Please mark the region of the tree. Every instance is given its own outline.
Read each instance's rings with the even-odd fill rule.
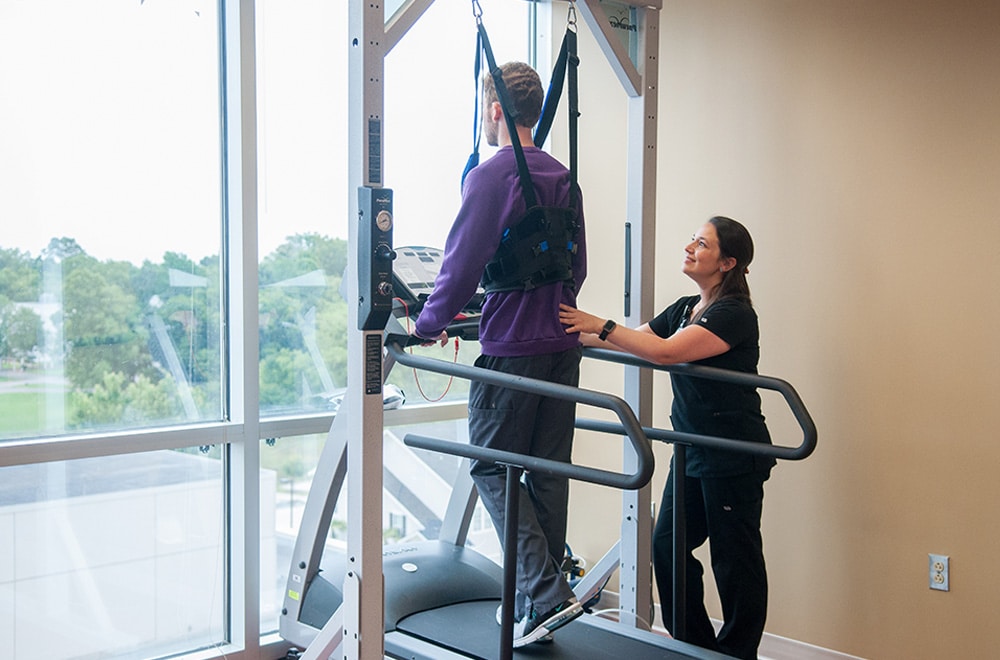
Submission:
[[[41,269],[40,260],[31,258],[29,254],[17,249],[8,249],[0,248],[0,297],[5,297],[12,301],[25,302],[34,302],[39,300],[40,296]]]
[[[74,428],[88,428],[139,424],[151,421],[164,422],[181,420],[183,411],[178,402],[173,382],[166,378],[156,383],[141,375],[129,383],[123,374],[115,372],[103,374],[101,381],[87,391],[76,390],[70,393],[71,407],[70,425]]]
[[[346,378],[346,342],[347,306],[340,293],[340,284],[346,263],[347,243],[341,239],[332,239],[315,234],[302,234],[291,237],[262,261],[260,271],[261,289],[259,299],[260,315],[261,403],[275,405],[293,405],[297,400],[300,404],[306,386],[318,395],[323,389],[318,369],[329,372],[336,386],[344,385]],[[304,340],[301,319],[315,313],[317,348],[324,364],[316,365]],[[315,277],[316,271],[321,271],[321,277]],[[292,365],[300,371],[293,374]]]
[[[29,308],[8,303],[0,312],[0,357],[6,357],[18,361],[22,368],[31,361],[41,339],[43,330],[43,323],[41,317]]]
[[[63,237],[58,239],[53,238],[42,252],[42,259],[57,259],[61,261],[77,256],[86,254],[82,247],[72,238]]]
[[[347,376],[347,339],[348,311],[346,303],[338,294],[332,301],[328,296],[321,302],[317,309],[317,342],[326,361],[333,380],[340,385],[346,384]],[[339,290],[340,277],[331,278],[330,290]]]
[[[285,242],[263,260],[260,266],[260,277],[262,285],[272,284],[276,282],[294,277],[313,270],[322,270],[328,275],[342,276],[347,264],[347,242],[342,239],[333,239],[314,233],[308,233],[289,236]]]
[[[153,366],[148,347],[148,333],[135,297],[114,280],[121,278],[114,267],[103,265],[86,255],[79,255],[64,263],[64,334],[67,345],[66,375],[77,389],[87,389],[101,383],[105,374],[121,373],[130,381],[142,374],[155,382],[160,376]]]
[[[119,423],[141,413],[157,420],[170,420],[175,413],[168,405],[178,405],[175,355],[200,411],[222,411],[223,342],[221,258],[216,254],[195,261],[181,253],[166,252],[161,263],[146,261],[139,267],[125,261],[99,261],[88,255],[73,237],[53,238],[38,258],[16,249],[0,249],[0,355],[27,358],[37,346],[41,319],[15,302],[37,302],[43,297],[42,287],[52,285],[49,293],[62,307],[51,319],[60,329],[64,344],[65,372],[80,408],[75,424]],[[347,259],[347,241],[310,233],[293,235],[261,261],[259,303],[261,403],[265,408],[327,406],[321,398],[307,399],[307,395],[329,394],[327,371],[337,387],[346,381],[347,306],[339,290]],[[315,314],[316,345],[306,345],[303,320]],[[316,347],[323,364],[316,364]]]
[[[302,397],[306,388],[317,394],[323,390],[309,355],[306,351],[280,348],[260,360],[260,405],[262,409],[278,406],[295,406],[302,403]]]

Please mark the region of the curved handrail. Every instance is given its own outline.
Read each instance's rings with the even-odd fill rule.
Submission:
[[[675,443],[676,470],[685,471],[686,445],[709,447],[791,460],[803,460],[815,450],[817,435],[815,424],[798,394],[788,382],[772,377],[689,364],[658,365],[625,353],[603,349],[585,348],[586,356],[643,368],[648,368],[775,391],[781,393],[803,433],[803,440],[798,447],[775,445],[640,426],[630,406],[623,400],[612,395],[512,375],[405,353],[395,335],[391,335],[386,344],[389,354],[398,362],[404,365],[534,393],[561,398],[613,410],[622,424],[577,418],[575,427],[628,436],[638,456],[636,473],[628,475],[421,436],[408,435],[403,439],[407,445],[512,466],[538,470],[562,476],[620,488],[638,489],[648,483],[654,465],[649,438]],[[686,535],[683,480],[674,480],[674,540],[673,631],[676,639],[686,639],[686,619],[682,605],[686,591],[685,566]],[[505,559],[505,600],[512,597],[513,585],[507,585],[509,568]],[[515,553],[513,542],[505,540],[505,552]],[[516,513],[516,507],[508,491],[508,510]],[[508,483],[520,473],[508,471]],[[403,343],[413,342],[413,338],[402,336]],[[510,617],[510,606],[503,616]]]
[[[784,398],[803,433],[803,439],[797,447],[748,442],[741,440],[646,427],[642,429],[649,438],[665,441],[712,448],[736,450],[741,452],[790,460],[803,460],[814,451],[817,441],[817,429],[807,409],[795,389],[786,381],[773,377],[685,363],[669,365],[658,365],[631,355],[607,349],[586,348],[583,353],[587,356],[612,362],[749,386],[779,392]],[[577,428],[620,434],[622,430],[613,423],[578,419]]]
[[[624,432],[637,456],[635,471],[631,473],[622,473],[508,452],[460,444],[454,442],[420,436],[407,435],[405,442],[413,446],[459,455],[470,458],[520,466],[564,477],[622,489],[637,489],[646,485],[653,474],[654,459],[650,443],[630,406],[621,398],[613,395],[575,387],[414,355],[403,350],[398,343],[390,339],[386,344],[389,355],[399,363],[407,366],[518,390],[603,408],[613,411],[621,422],[616,428],[619,434]]]

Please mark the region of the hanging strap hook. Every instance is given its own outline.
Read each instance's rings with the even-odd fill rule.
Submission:
[[[472,11],[473,15],[477,22],[480,22],[483,12],[479,2],[479,0],[472,0]]]
[[[576,6],[575,2],[572,0],[569,3],[568,7],[567,24],[569,29],[572,29],[575,33],[576,29],[577,21]]]

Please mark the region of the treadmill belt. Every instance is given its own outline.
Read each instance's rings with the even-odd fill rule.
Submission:
[[[516,658],[540,658],[573,660],[623,657],[632,660],[666,660],[717,657],[717,655],[654,633],[619,627],[612,622],[586,615],[557,630],[552,643],[535,643],[513,651]],[[499,600],[482,600],[456,604],[413,614],[401,620],[397,625],[398,631],[473,658],[492,659],[499,656],[500,626],[495,622]]]

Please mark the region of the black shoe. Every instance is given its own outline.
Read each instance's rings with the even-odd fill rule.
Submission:
[[[533,608],[529,615],[515,624],[513,647],[518,648],[541,640],[559,628],[567,624],[582,614],[583,610],[581,605],[575,598],[571,598],[540,615]]]

